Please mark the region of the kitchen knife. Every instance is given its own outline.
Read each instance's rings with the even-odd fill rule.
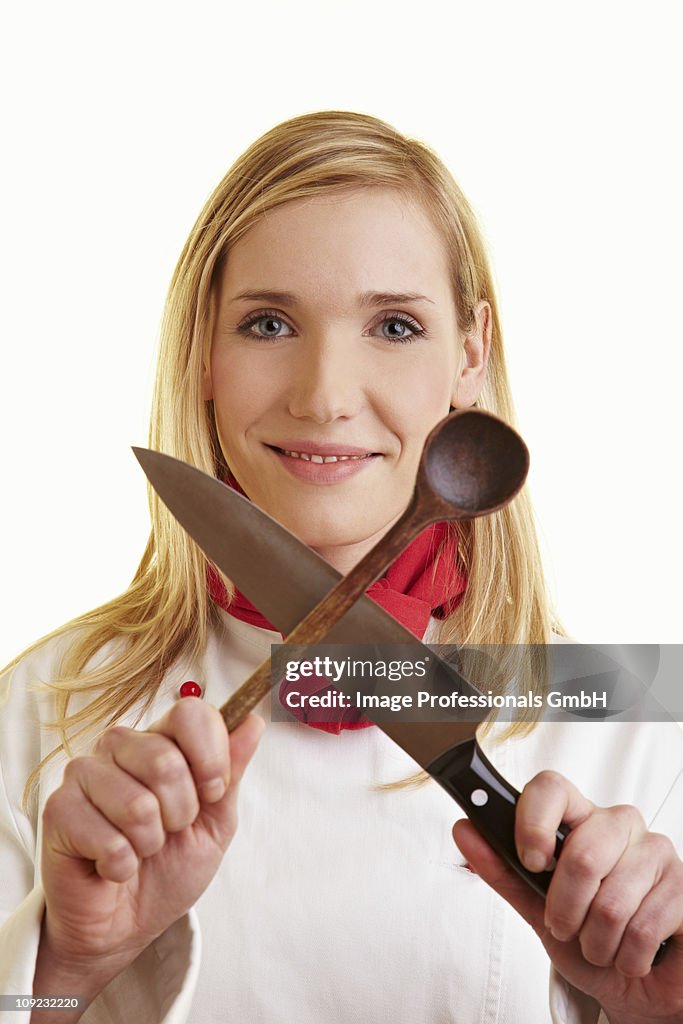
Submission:
[[[209,558],[284,635],[288,634],[332,588],[341,575],[283,526],[229,486],[178,459],[145,449],[133,449],[148,479],[167,507]],[[428,772],[455,799],[491,846],[538,894],[546,895],[553,871],[529,872],[518,859],[514,839],[515,805],[520,794],[497,771],[480,748],[475,735],[479,722],[455,720],[416,722],[377,721],[377,725]],[[447,692],[455,688],[460,694],[475,695],[479,692],[455,670],[370,599],[363,595],[326,635],[324,643],[410,644],[429,657],[435,682]],[[556,834],[555,859],[569,830],[561,825]],[[369,718],[376,720],[372,709],[363,709]],[[334,683],[343,692],[344,683]]]

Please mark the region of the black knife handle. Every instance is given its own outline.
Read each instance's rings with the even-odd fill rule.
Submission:
[[[426,770],[455,800],[466,813],[477,829],[499,856],[541,896],[545,897],[552,878],[552,869],[533,873],[523,866],[517,855],[514,838],[516,804],[520,793],[499,774],[473,738],[460,743],[428,765]],[[559,857],[565,838],[571,830],[562,823],[557,830],[554,861]],[[656,967],[664,953],[667,941],[662,941],[652,963]]]
[[[489,844],[517,874],[521,876],[539,895],[545,897],[552,877],[552,869],[534,873],[525,868],[517,856],[514,837],[516,803],[521,794],[503,778],[483,753],[475,738],[460,743],[427,766],[428,773],[454,798]],[[564,839],[570,830],[561,824],[556,833],[555,860],[559,856]]]

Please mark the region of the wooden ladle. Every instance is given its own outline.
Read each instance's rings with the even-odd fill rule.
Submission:
[[[508,503],[522,487],[528,471],[529,457],[525,444],[514,430],[493,415],[475,410],[454,411],[436,426],[426,439],[411,500],[402,516],[377,544],[309,613],[286,638],[287,644],[314,644],[320,641],[418,533],[436,521],[471,519],[494,512]],[[242,685],[220,709],[229,730],[233,730],[272,687],[270,657]]]

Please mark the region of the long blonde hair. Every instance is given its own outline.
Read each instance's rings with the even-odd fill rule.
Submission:
[[[491,306],[492,334],[488,376],[477,405],[515,424],[506,370],[498,308],[483,239],[471,207],[444,164],[429,147],[368,114],[322,110],[282,122],[253,143],[233,165],[206,202],[183,249],[172,278],[163,314],[149,445],[218,476],[226,469],[216,434],[212,403],[202,400],[202,364],[210,345],[212,321],[220,267],[232,247],[266,212],[297,198],[376,186],[389,187],[421,203],[444,238],[450,258],[452,285],[460,327],[470,329],[477,304],[485,299]],[[150,492],[151,534],[130,588],[113,600],[69,622],[28,649],[69,630],[76,630],[54,681],[57,713],[54,724],[62,743],[36,767],[27,785],[27,794],[46,761],[88,730],[104,729],[130,710],[139,708],[139,720],[152,701],[168,668],[182,655],[192,658],[202,653],[216,610],[207,595],[206,558],[157,498]],[[469,577],[466,599],[441,626],[438,642],[466,644],[546,644],[555,625],[548,602],[530,504],[525,490],[500,513],[457,525],[458,556]],[[91,698],[69,714],[70,699],[76,692]],[[108,644],[106,659],[95,657]]]

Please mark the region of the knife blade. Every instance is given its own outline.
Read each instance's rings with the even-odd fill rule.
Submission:
[[[136,447],[132,448],[150,483],[169,510],[209,558],[285,636],[332,588],[341,574],[265,512],[224,483],[183,462],[161,453]],[[475,737],[479,722],[455,720],[434,722],[377,722],[378,727],[408,753],[453,797],[487,841],[512,868],[540,895],[546,895],[553,871],[529,872],[520,861],[514,843],[514,817],[519,792],[504,779],[484,754]],[[325,644],[358,643],[411,644],[430,656],[434,672],[465,695],[479,692],[449,664],[441,659],[373,601],[363,595],[327,634]],[[568,829],[561,825],[556,834],[555,860],[559,855]],[[374,720],[372,708],[363,711]]]

